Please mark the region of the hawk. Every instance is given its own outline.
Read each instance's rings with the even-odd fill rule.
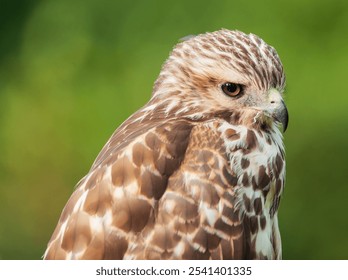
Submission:
[[[96,159],[87,175],[80,181],[64,209],[44,255],[44,259],[281,259],[281,239],[279,231],[277,213],[285,179],[285,156],[281,128],[285,131],[288,123],[288,113],[283,98],[285,79],[282,64],[275,50],[256,35],[223,29],[218,31],[191,37],[176,45],[163,66],[154,86],[150,101],[126,120],[113,134]]]

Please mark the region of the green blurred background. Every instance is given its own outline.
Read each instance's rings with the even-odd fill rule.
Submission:
[[[257,34],[276,48],[283,62],[287,76],[287,94],[286,99],[290,114],[290,124],[285,136],[287,155],[287,183],[280,209],[280,224],[283,242],[283,259],[348,259],[348,219],[347,215],[348,175],[348,92],[346,83],[348,72],[348,0],[245,1],[196,1],[178,0],[174,1],[46,0],[41,1],[21,0],[0,0],[0,259],[40,259],[56,224],[61,211],[76,184],[86,173],[100,150],[116,127],[149,99],[153,83],[159,72],[161,65],[178,39],[190,34],[196,34],[221,28],[236,29]]]

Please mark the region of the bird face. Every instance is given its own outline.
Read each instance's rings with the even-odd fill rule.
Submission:
[[[180,99],[186,101],[181,106],[192,109],[196,108],[210,116],[215,112],[244,112],[240,121],[244,123],[251,122],[256,122],[260,125],[270,125],[274,122],[282,124],[284,132],[288,124],[288,112],[282,96],[285,84],[285,77],[282,64],[274,48],[268,45],[261,39],[254,34],[247,35],[239,31],[221,30],[214,32],[192,37],[176,46],[171,55],[165,64],[155,86],[155,97],[157,91],[164,94],[169,99],[174,98],[178,95],[186,95]],[[172,87],[176,89],[175,94],[171,92]],[[186,110],[179,110],[180,113]]]
[[[247,82],[243,83],[242,79],[233,78],[237,76],[230,75],[232,76],[226,79],[230,81],[239,81],[239,83],[233,82],[223,82],[217,85],[215,92],[210,96],[213,96],[220,100],[220,106],[225,106],[229,103],[228,109],[236,110],[238,108],[251,114],[251,115],[255,114],[255,117],[261,122],[269,125],[273,122],[279,123],[282,125],[284,133],[286,131],[288,124],[288,113],[287,108],[283,99],[282,94],[278,89],[272,87],[267,89],[262,89],[260,90]]]

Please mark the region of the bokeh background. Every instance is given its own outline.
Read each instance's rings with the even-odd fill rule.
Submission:
[[[178,0],[174,1],[46,0],[41,1],[23,0],[0,0],[0,259],[40,259],[61,212],[76,183],[85,175],[101,148],[118,125],[149,99],[153,83],[172,47],[182,37],[223,28],[236,29],[257,34],[276,48],[283,62],[287,76],[286,99],[290,114],[290,124],[285,136],[287,155],[287,183],[280,209],[280,225],[283,242],[283,259],[348,259],[348,92],[347,88],[348,64],[348,0],[237,1]]]

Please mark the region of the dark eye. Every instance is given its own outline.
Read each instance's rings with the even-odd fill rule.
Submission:
[[[227,83],[222,84],[221,88],[223,92],[227,95],[231,97],[235,97],[241,93],[242,91],[242,87],[241,85],[229,82],[225,82]]]

